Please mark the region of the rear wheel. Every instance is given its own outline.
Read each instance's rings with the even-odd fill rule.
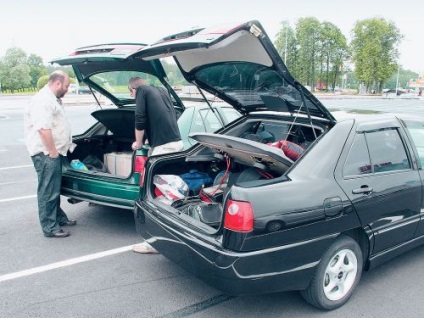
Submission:
[[[363,263],[362,253],[358,243],[348,236],[341,236],[334,242],[324,254],[311,282],[309,286],[306,290],[301,291],[301,294],[305,300],[314,306],[321,309],[330,310],[336,309],[348,301],[360,279],[362,273]]]

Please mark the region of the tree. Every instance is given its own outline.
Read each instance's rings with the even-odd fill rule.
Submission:
[[[299,59],[300,67],[298,77],[300,80],[310,86],[313,91],[315,89],[316,81],[316,72],[317,58],[321,45],[320,38],[321,26],[319,21],[315,18],[311,17],[300,18],[296,25],[296,34],[297,40],[300,46]]]
[[[39,90],[44,87],[47,83],[49,78],[49,75],[44,75],[40,77],[37,82],[37,86],[36,84],[38,90]]]
[[[306,84],[310,85],[313,90],[318,81],[322,88],[335,87],[337,83],[341,83],[341,77],[345,71],[344,66],[345,62],[348,57],[348,48],[346,39],[338,27],[328,22],[320,23],[317,19],[309,17],[299,19],[296,24],[296,32],[292,29],[286,20],[281,23],[281,28],[274,44],[288,68],[295,78]]]
[[[42,75],[46,75],[47,71],[44,65],[43,66],[43,62],[42,58],[34,54],[31,54],[28,58],[27,62],[29,67],[29,74],[31,78],[30,84],[32,89],[36,89],[38,80]]]
[[[318,78],[319,81],[325,83],[327,88],[332,87],[334,90],[336,83],[340,82],[340,78],[344,71],[343,66],[345,61],[348,57],[348,48],[346,39],[338,27],[331,23],[327,22],[323,22],[321,25],[320,40],[321,47],[319,56],[320,68],[320,72]]]
[[[358,21],[355,25],[352,31],[352,40],[351,44],[352,56],[355,67],[355,74],[358,79],[365,84],[367,92],[373,89],[380,92],[384,84],[397,69],[397,60],[399,55],[398,46],[403,37],[398,29],[393,22],[389,22],[382,18],[374,18]]]
[[[419,74],[410,70],[406,70],[401,67],[400,66],[399,73],[399,78],[398,76],[397,69],[385,83],[383,88],[396,89],[396,84],[398,84],[400,88],[408,88],[409,81],[412,79],[417,79],[419,75]]]
[[[297,51],[298,45],[295,33],[293,29],[290,25],[288,21],[281,21],[281,28],[277,35],[274,45],[282,58],[288,69],[296,76],[297,70]]]
[[[5,55],[2,61],[0,69],[0,81],[2,84],[2,89],[9,89],[13,93],[17,90],[25,88],[30,86],[31,80],[29,73],[30,69],[27,63],[27,57],[25,52],[21,49],[15,47],[7,50]]]

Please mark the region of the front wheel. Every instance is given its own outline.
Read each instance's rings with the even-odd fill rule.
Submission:
[[[330,310],[336,309],[348,301],[352,294],[361,277],[363,265],[362,253],[358,243],[348,236],[340,236],[329,248],[324,254],[319,264],[308,288],[302,291],[301,294],[305,300],[314,306],[321,309]]]

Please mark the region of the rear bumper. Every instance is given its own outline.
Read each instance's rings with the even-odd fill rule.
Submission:
[[[227,294],[232,295],[259,294],[304,289],[308,286],[319,259],[311,260],[302,260],[303,265],[294,267],[286,262],[287,258],[298,258],[296,251],[298,245],[278,247],[251,252],[236,252],[223,249],[220,242],[223,237],[203,234],[193,228],[175,220],[171,217],[159,213],[157,209],[150,204],[137,200],[134,209],[135,224],[138,233],[163,255],[187,271],[210,285]],[[328,241],[324,240],[320,245],[327,245]]]
[[[118,182],[112,182],[113,178],[108,178],[104,180],[100,178],[96,179],[85,176],[77,176],[64,174],[62,178],[61,191],[61,195],[71,198],[83,201],[126,209],[133,209],[135,200],[140,196],[140,187],[132,178]]]

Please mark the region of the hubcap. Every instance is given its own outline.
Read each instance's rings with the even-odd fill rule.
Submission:
[[[323,288],[325,295],[329,300],[335,301],[344,297],[351,289],[355,281],[358,269],[358,263],[355,255],[350,249],[345,249],[337,252],[328,263],[325,273],[323,283]]]

